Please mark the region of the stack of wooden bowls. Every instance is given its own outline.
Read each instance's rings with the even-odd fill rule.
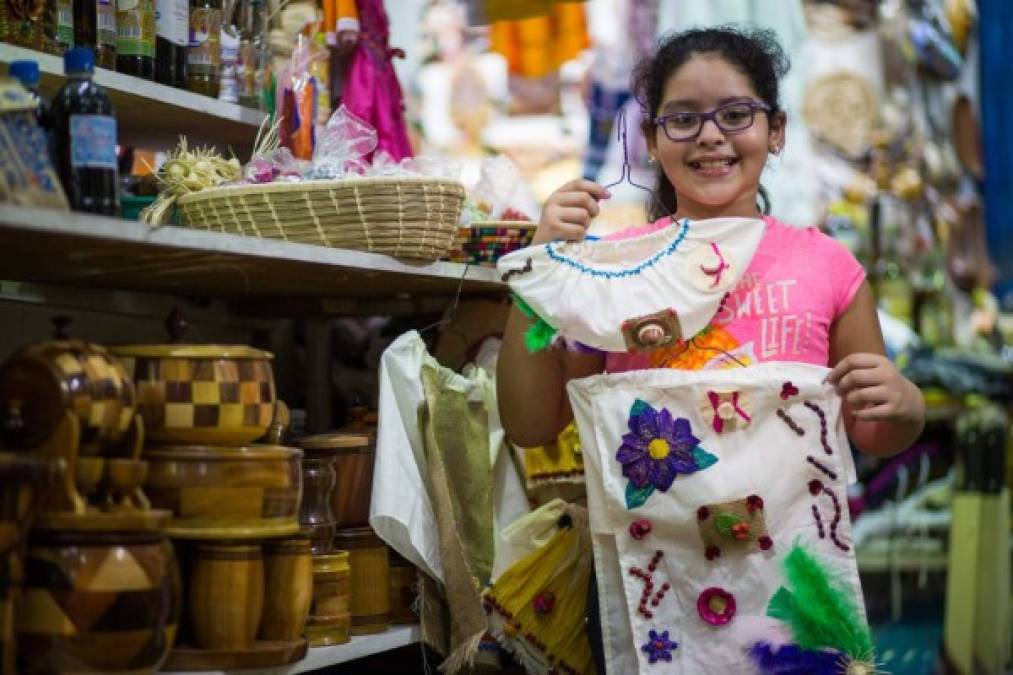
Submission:
[[[298,518],[302,493],[301,450],[277,445],[280,433],[263,445],[253,442],[268,435],[283,406],[277,399],[269,353],[244,346],[154,344],[121,346],[110,349],[123,364],[137,390],[137,404],[148,432],[144,456],[150,466],[144,489],[153,506],[172,512],[167,529],[181,561],[188,609],[178,643],[164,668],[171,670],[220,670],[277,666],[302,659],[308,646],[303,634],[312,592],[312,567],[309,538],[301,533]]]
[[[0,550],[9,551],[23,528],[30,472],[23,462],[32,457],[60,474],[36,494],[35,516],[24,555],[3,556],[4,604],[3,663],[5,670],[14,662],[9,649],[9,615],[16,611],[17,673],[88,672],[123,673],[152,673],[163,664],[176,635],[181,606],[179,574],[173,550],[163,532],[170,513],[151,507],[142,487],[149,466],[141,457],[144,430],[135,412],[135,388],[123,368],[103,347],[75,340],[59,339],[21,349],[0,367],[0,426],[4,431],[3,445],[21,459],[4,463],[3,477],[4,507]],[[19,491],[13,502],[5,497]]]

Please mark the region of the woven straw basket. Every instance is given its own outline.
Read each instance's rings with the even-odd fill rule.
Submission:
[[[398,257],[434,260],[446,255],[453,245],[465,196],[463,185],[455,181],[417,177],[373,178],[234,186],[207,189],[180,197],[177,203],[182,223],[193,228],[380,253]]]

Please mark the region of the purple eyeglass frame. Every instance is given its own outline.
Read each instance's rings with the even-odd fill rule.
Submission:
[[[682,111],[656,117],[650,121],[661,128],[670,141],[679,142],[695,140],[702,132],[704,125],[708,120],[713,121],[722,133],[729,134],[739,133],[751,128],[755,120],[756,111],[770,112],[771,108],[767,104],[752,100],[747,101],[738,101],[726,104],[707,112]],[[737,106],[749,106],[752,116],[749,125],[740,129],[725,129],[717,119],[717,114],[728,108]],[[665,127],[665,122],[672,117],[687,114],[696,117],[699,121],[698,129],[694,134],[685,137],[673,138]]]

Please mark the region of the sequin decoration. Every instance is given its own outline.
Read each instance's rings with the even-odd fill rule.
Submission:
[[[546,591],[533,598],[532,606],[537,615],[546,615],[551,613],[555,606],[556,602],[556,596],[550,591]]]
[[[800,391],[792,382],[788,381],[783,383],[780,395],[781,400],[787,401],[794,396],[798,395]]]
[[[634,353],[647,352],[674,345],[682,342],[683,338],[682,328],[675,310],[667,309],[650,315],[628,319],[622,323],[622,332],[627,350]]]
[[[654,630],[649,630],[649,641],[641,646],[641,650],[646,653],[650,664],[653,664],[659,661],[672,662],[672,652],[679,647],[677,643],[669,639],[669,631],[658,632]]]
[[[711,426],[717,434],[744,429],[750,424],[752,418],[746,398],[738,391],[708,391],[705,400],[700,407],[701,413],[705,420],[709,420]]]
[[[764,503],[760,495],[751,495],[746,498],[722,503],[704,505],[697,509],[698,530],[703,543],[705,557],[712,561],[721,556],[723,549],[730,547],[734,549],[746,551],[765,551],[773,548],[773,542],[766,528],[764,516]]]
[[[632,538],[636,540],[642,540],[648,536],[652,530],[652,526],[650,521],[646,519],[639,519],[630,524],[629,528],[629,532]]]
[[[689,420],[684,418],[674,418],[667,409],[656,410],[639,398],[632,406],[628,423],[629,431],[623,435],[621,444],[615,459],[623,465],[622,473],[628,480],[625,497],[627,508],[632,509],[643,505],[656,489],[666,493],[679,474],[690,474],[707,468],[717,462],[717,458],[700,447],[699,440],[692,432]]]
[[[707,623],[714,626],[721,626],[730,622],[736,611],[736,602],[734,596],[723,589],[718,587],[711,587],[704,590],[697,599],[697,608],[699,616]]]

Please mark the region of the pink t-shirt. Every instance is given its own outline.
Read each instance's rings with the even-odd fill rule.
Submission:
[[[661,367],[696,369],[748,365],[771,361],[789,361],[828,366],[830,328],[834,321],[847,309],[865,278],[865,271],[851,253],[841,244],[814,228],[796,228],[765,216],[767,227],[753,258],[738,285],[730,293],[708,327],[688,344],[643,354],[609,353],[606,358],[606,372],[614,372]],[[619,239],[640,235],[668,226],[672,219],[663,218],[648,226],[628,229],[608,238]]]

